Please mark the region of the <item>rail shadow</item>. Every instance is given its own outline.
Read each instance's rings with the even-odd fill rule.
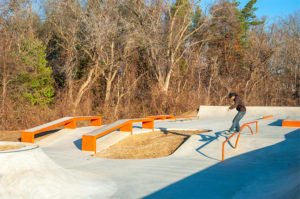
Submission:
[[[272,126],[282,126],[282,123],[283,119],[279,119],[275,121],[267,125]]]

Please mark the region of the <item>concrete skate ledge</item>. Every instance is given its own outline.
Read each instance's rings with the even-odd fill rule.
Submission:
[[[289,121],[285,120],[283,121],[282,122],[282,126],[285,127],[300,127],[300,121]]]
[[[154,119],[152,118],[137,118],[135,119],[127,119],[119,120],[111,124],[105,126],[101,128],[90,132],[82,136],[82,151],[89,151],[96,152],[97,150],[97,145],[96,140],[101,137],[117,130],[131,132],[131,136],[133,133],[132,131],[133,127],[133,123],[142,122],[142,128],[154,130]]]
[[[57,120],[29,129],[26,130],[22,132],[21,138],[21,142],[34,143],[34,136],[37,134],[53,129],[60,126],[64,126],[64,128],[71,129],[75,129],[76,127],[76,121],[81,120],[90,120],[91,122],[91,126],[101,126],[102,118],[101,116],[79,116],[77,117],[67,117],[61,118]]]

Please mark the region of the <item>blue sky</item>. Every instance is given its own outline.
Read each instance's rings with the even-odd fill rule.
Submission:
[[[296,11],[300,12],[300,0],[257,0],[257,2],[255,5],[258,9],[256,12],[256,16],[260,18],[263,16],[267,16],[269,20],[275,19],[279,17],[284,17]],[[206,5],[211,4],[215,1],[213,0],[202,0],[202,5]],[[241,2],[240,6],[244,7],[247,3],[250,0],[239,0],[237,1]]]

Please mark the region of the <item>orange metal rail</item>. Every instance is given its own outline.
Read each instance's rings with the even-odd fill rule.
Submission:
[[[84,116],[80,117],[71,117],[56,123],[54,123],[50,125],[45,124],[45,126],[37,129],[32,131],[30,129],[26,131],[26,130],[21,133],[21,142],[34,143],[34,136],[38,134],[55,128],[64,125],[64,128],[69,129],[75,129],[76,127],[76,121],[81,120],[90,120],[91,122],[91,126],[101,126],[102,121],[102,117],[100,116],[93,116],[89,117]]]
[[[150,118],[144,118],[142,119],[132,119],[108,129],[104,131],[101,131],[101,129],[97,130],[96,131],[96,135],[89,135],[87,134],[82,136],[82,151],[91,151],[96,153],[96,140],[99,138],[112,132],[119,129],[121,131],[130,131],[132,136],[132,133],[133,123],[140,122],[142,122],[142,128],[148,129],[152,129],[153,132],[154,130],[154,119]],[[99,134],[98,132],[99,130]]]
[[[267,119],[275,117],[272,115],[267,115],[269,116],[263,116],[262,119]]]
[[[236,140],[235,147],[236,149],[237,147],[237,146],[241,133],[245,127],[248,127],[250,130],[252,134],[253,135],[254,135],[253,131],[250,125],[251,124],[255,123],[256,125],[256,135],[258,132],[258,121],[256,121],[252,122],[246,123],[241,126],[241,130],[238,134],[238,136]],[[237,133],[233,133],[231,136],[222,143],[222,162],[224,162],[225,150],[225,144]]]

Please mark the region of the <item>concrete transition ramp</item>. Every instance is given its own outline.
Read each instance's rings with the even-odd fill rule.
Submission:
[[[7,151],[0,151],[0,198],[13,198],[15,199],[20,198],[41,199],[70,198],[74,199],[79,198],[95,198],[96,195],[99,198],[108,198],[116,191],[115,184],[107,178],[101,178],[93,179],[94,176],[84,177],[59,166],[50,159],[37,145],[25,143],[7,142],[0,142],[0,145],[23,145],[24,147],[20,149]]]

